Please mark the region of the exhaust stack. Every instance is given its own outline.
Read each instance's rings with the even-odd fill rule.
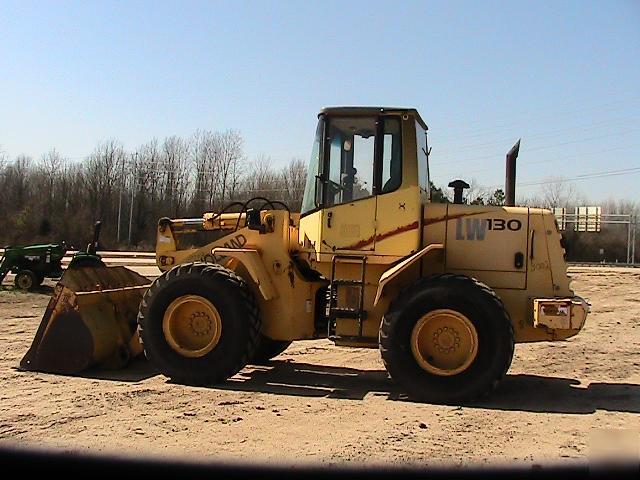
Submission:
[[[515,191],[516,169],[516,160],[519,154],[520,142],[520,138],[506,155],[506,168],[505,191],[505,206],[515,206]]]

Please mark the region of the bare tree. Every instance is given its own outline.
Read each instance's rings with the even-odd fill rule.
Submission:
[[[5,151],[1,150],[0,151],[0,173],[3,173],[6,167],[8,159],[8,157]]]
[[[4,204],[2,210],[5,214],[5,228],[8,233],[7,239],[12,243],[20,238],[20,234],[28,232],[32,233],[35,229],[35,224],[33,220],[32,208],[30,200],[34,198],[32,185],[30,181],[31,174],[33,170],[32,160],[29,156],[20,155],[10,164],[5,168],[4,177],[5,188],[3,190],[5,194],[4,199]],[[11,211],[11,215],[7,214]]]
[[[539,208],[543,206],[544,202],[540,196],[536,194],[531,194],[524,196],[518,196],[516,201],[516,205],[521,206],[534,207]]]
[[[39,169],[43,177],[41,194],[46,200],[43,208],[49,217],[52,213],[57,206],[55,196],[55,186],[58,180],[60,172],[65,161],[61,155],[54,149],[53,149],[41,157],[39,164]]]
[[[16,206],[21,207],[25,205],[30,193],[29,182],[30,171],[32,167],[32,161],[31,157],[20,155],[7,170],[7,175],[10,188],[10,199]]]
[[[0,207],[4,207],[6,199],[7,182],[6,177],[7,179],[7,156],[4,151],[0,151]]]
[[[302,203],[302,199],[306,182],[306,166],[303,160],[298,158],[293,158],[286,167],[283,167],[280,173],[280,182],[284,190],[282,197],[293,211],[299,211]]]
[[[219,135],[210,131],[197,131],[191,139],[191,146],[193,154],[193,161],[195,169],[194,192],[192,204],[193,208],[200,210],[213,210],[220,199],[220,191],[221,183],[217,180],[221,172],[222,156],[220,152],[220,147]]]
[[[489,188],[481,186],[478,181],[473,177],[469,183],[469,188],[465,192],[464,199],[465,203],[470,204],[484,204],[489,196]]]
[[[188,143],[181,138],[176,136],[172,136],[165,139],[162,146],[162,164],[165,172],[164,179],[164,191],[169,201],[169,210],[174,217],[180,216],[182,211],[185,210],[190,178],[189,161],[190,160]]]
[[[273,163],[271,157],[264,155],[259,155],[255,160],[251,162],[248,169],[251,173],[246,176],[243,183],[243,191],[242,196],[246,199],[257,196],[266,197],[272,199],[278,199],[282,198],[282,190],[278,188],[280,183],[280,178],[277,172],[272,168],[271,164]]]
[[[114,218],[115,206],[115,191],[117,180],[119,179],[118,168],[121,162],[124,153],[122,145],[113,139],[100,144],[88,158],[85,163],[86,181],[86,185],[91,216],[95,219],[100,219],[111,224]]]
[[[158,140],[154,138],[147,143],[139,147],[137,151],[138,155],[137,159],[139,175],[141,176],[140,183],[142,189],[141,192],[144,197],[148,199],[150,205],[155,205],[162,196],[162,184],[164,172],[162,171],[160,151],[158,145]]]
[[[612,199],[608,199],[602,203],[602,207],[603,213],[612,214],[627,215],[625,214],[638,215],[640,212],[640,203],[634,200],[619,199],[619,200]]]
[[[243,170],[242,164],[245,159],[243,152],[243,139],[239,132],[235,130],[228,130],[225,132],[217,135],[216,143],[217,143],[216,153],[220,169],[218,179],[220,189],[220,198],[223,203],[229,198],[233,198],[239,185]]]
[[[577,189],[563,177],[547,177],[541,188],[542,192],[542,206],[548,208],[567,207],[574,204],[577,197]]]
[[[135,245],[140,238],[152,237],[158,216],[168,215],[161,206],[167,198],[164,191],[166,172],[162,164],[163,160],[156,138],[142,145],[132,154],[124,152],[118,163],[119,198],[119,208],[122,212],[121,227],[124,232],[128,231],[127,220],[132,214],[132,241]],[[125,234],[120,238],[126,238]]]

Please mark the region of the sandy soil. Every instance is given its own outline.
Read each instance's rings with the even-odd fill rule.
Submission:
[[[296,342],[268,367],[248,367],[228,382],[214,388],[195,388],[172,384],[141,359],[124,371],[91,373],[79,378],[18,371],[15,367],[30,345],[51,292],[51,281],[41,292],[28,294],[11,291],[9,278],[0,294],[0,382],[0,445],[53,447],[70,451],[216,460],[272,462],[318,462],[417,463],[435,465],[491,465],[515,462],[529,464],[586,461],[592,452],[612,444],[605,435],[613,435],[616,452],[637,455],[640,448],[640,269],[573,268],[574,290],[592,301],[592,311],[584,331],[566,342],[517,345],[513,364],[506,379],[488,401],[460,408],[407,402],[385,373],[378,351],[340,348],[327,341]]]

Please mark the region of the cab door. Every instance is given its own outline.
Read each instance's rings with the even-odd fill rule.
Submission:
[[[375,249],[376,196],[374,194],[374,164],[378,119],[374,117],[339,117],[329,119],[325,135],[324,192],[324,207],[321,230],[321,252],[369,252]]]
[[[323,221],[321,252],[336,252],[345,253],[357,251],[373,251],[375,247],[375,225],[376,197],[371,197],[364,199],[344,204],[325,209]]]

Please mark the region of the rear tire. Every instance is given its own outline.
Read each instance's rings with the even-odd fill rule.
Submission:
[[[282,353],[291,345],[292,341],[283,341],[273,340],[261,334],[259,338],[258,344],[250,363],[257,365],[263,365],[268,364],[271,359]]]
[[[14,281],[16,287],[20,289],[25,291],[29,291],[33,289],[39,285],[37,275],[33,271],[29,270],[21,270],[16,275]]]
[[[444,274],[422,279],[402,292],[392,303],[382,322],[379,334],[379,343],[382,359],[392,379],[398,382],[414,399],[436,403],[461,403],[478,399],[493,390],[506,373],[511,363],[514,349],[514,332],[509,316],[502,302],[488,286],[474,279],[462,275]],[[451,358],[464,349],[460,360],[452,365],[447,365]],[[427,324],[432,320],[437,324],[430,330]],[[427,335],[420,337],[423,328]]]
[[[245,366],[254,354],[259,339],[260,321],[258,306],[252,293],[243,279],[230,270],[216,264],[194,262],[176,266],[156,279],[143,297],[138,316],[140,335],[146,357],[162,373],[177,382],[192,385],[210,385],[221,382],[234,375]],[[183,341],[182,333],[198,342],[198,335],[208,335],[211,329],[202,329],[202,320],[203,311],[208,312],[205,318],[215,317],[213,329],[216,333],[206,347],[199,350],[195,347],[189,350],[189,341]],[[170,315],[177,310],[181,300],[195,306],[190,316]],[[173,330],[168,330],[168,320],[179,334],[173,335]],[[186,345],[185,349],[180,349],[180,345]]]

